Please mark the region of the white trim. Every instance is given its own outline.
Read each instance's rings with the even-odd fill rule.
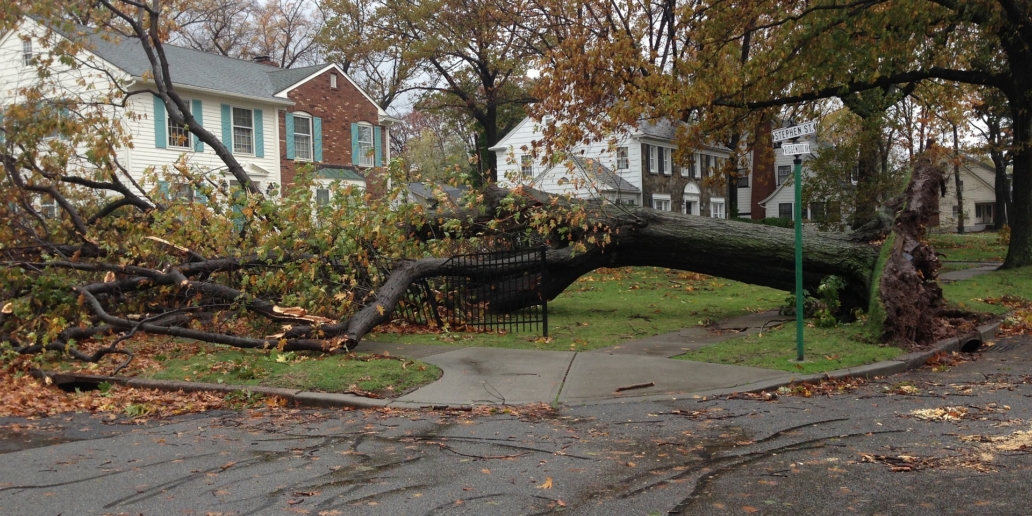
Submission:
[[[285,136],[293,139],[294,153],[294,160],[304,162],[313,162],[315,154],[314,151],[314,139],[315,141],[313,116],[306,112],[298,111],[290,113],[294,119],[294,133]],[[306,150],[308,154],[307,158],[300,157],[298,153],[298,146],[296,137],[297,133],[297,121],[298,117],[307,120],[309,132],[307,135],[309,140]]]
[[[516,133],[532,119],[528,115],[510,131],[506,135],[501,138],[495,146],[489,148],[488,151],[495,152],[503,150],[509,150],[509,145],[505,144],[507,140]]]

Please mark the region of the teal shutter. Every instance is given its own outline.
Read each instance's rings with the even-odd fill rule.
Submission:
[[[381,127],[376,126],[373,127],[374,139],[374,146],[375,166],[379,167],[383,165],[383,159],[382,146]]]
[[[254,140],[255,150],[254,148],[255,157],[260,158],[264,158],[264,142],[263,119],[263,114],[261,109],[253,109],[254,131]]]
[[[323,161],[322,121],[320,117],[313,117],[313,137],[314,161],[319,162]]]
[[[289,112],[285,114],[285,127],[286,159],[292,160],[295,159],[294,123],[294,116]]]
[[[352,159],[352,165],[359,165],[360,161],[360,152],[358,130],[358,123],[352,123],[351,128]]]
[[[226,104],[221,104],[222,142],[232,154],[234,150],[232,136],[232,109],[230,105]]]
[[[5,142],[6,130],[3,124],[4,113],[3,112],[2,107],[0,107],[0,144],[4,144]]]
[[[203,108],[202,101],[198,99],[193,99],[191,102],[191,113],[196,122],[197,125],[203,127]],[[204,152],[204,145],[202,141],[194,135],[192,135],[194,142],[194,152]]]
[[[154,115],[154,125],[155,147],[163,149],[167,147],[167,119],[164,102],[160,97],[153,95]]]
[[[167,202],[170,198],[169,191],[169,185],[167,181],[158,181],[158,190],[162,200]]]

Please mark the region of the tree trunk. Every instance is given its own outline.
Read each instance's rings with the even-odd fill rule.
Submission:
[[[953,124],[954,161],[953,166],[954,179],[956,192],[956,198],[958,207],[957,214],[957,233],[962,235],[965,231],[965,220],[963,196],[963,184],[960,175],[960,163],[961,157],[959,151],[959,143],[956,124]]]
[[[1011,225],[1011,234],[1007,257],[1001,267],[1005,269],[1022,267],[1032,265],[1032,148],[1027,144],[1032,138],[1032,105],[1018,104],[1012,98],[1014,141],[1021,143],[1015,146],[1013,157],[1013,184],[1012,211],[1008,214]]]
[[[789,229],[640,208],[594,207],[589,220],[602,223],[611,240],[607,245],[591,247],[583,252],[553,248],[546,253],[547,273],[544,295],[549,299],[555,298],[581,276],[600,267],[655,266],[695,272],[790,291],[794,288],[794,232]],[[933,250],[921,242],[927,222],[938,210],[938,195],[944,184],[945,169],[938,146],[920,159],[907,192],[893,207],[896,214],[891,251],[881,278],[873,278],[879,254],[878,246],[856,240],[854,234],[807,232],[803,238],[804,287],[814,292],[823,278],[833,274],[845,280],[847,286],[840,296],[844,307],[868,307],[872,284],[877,283],[880,300],[885,309],[884,339],[923,344],[933,338],[934,320],[942,303],[941,291],[936,282],[940,265]],[[344,340],[352,347],[376,326],[391,320],[392,312],[411,283],[419,279],[435,276],[473,276],[484,273],[484,264],[477,264],[476,270],[466,270],[445,259],[426,259],[401,263],[378,290],[376,300],[345,323]],[[495,190],[484,195],[489,214],[503,196]]]

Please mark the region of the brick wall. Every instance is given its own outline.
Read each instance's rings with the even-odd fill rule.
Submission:
[[[378,108],[371,102],[341,74],[331,69],[290,91],[287,96],[297,104],[286,111],[303,111],[322,120],[322,132],[323,164],[352,167],[351,144],[351,122],[367,122],[374,125],[378,125]],[[282,179],[285,185],[292,185],[296,170],[295,161],[286,159],[286,143],[285,118],[281,113],[278,117],[280,132],[280,143]],[[330,74],[337,74],[337,88],[331,88]],[[358,169],[363,175],[369,169]]]
[[[753,151],[753,171],[751,197],[751,219],[765,219],[766,210],[760,206],[759,202],[771,195],[777,187],[775,173],[775,152],[771,138],[771,124],[768,122],[762,126],[758,133],[757,141]],[[775,151],[780,152],[780,148]]]

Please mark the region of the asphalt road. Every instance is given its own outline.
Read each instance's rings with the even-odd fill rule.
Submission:
[[[1000,340],[994,351],[973,355],[973,360],[937,370],[929,368],[872,382],[845,394],[708,400],[692,398],[659,403],[605,404],[565,408],[558,412],[535,410],[479,416],[464,413],[388,411],[314,411],[204,414],[132,426],[85,414],[34,421],[0,419],[0,515],[175,514],[316,514],[320,515],[473,514],[870,514],[1032,514],[1032,338]]]

